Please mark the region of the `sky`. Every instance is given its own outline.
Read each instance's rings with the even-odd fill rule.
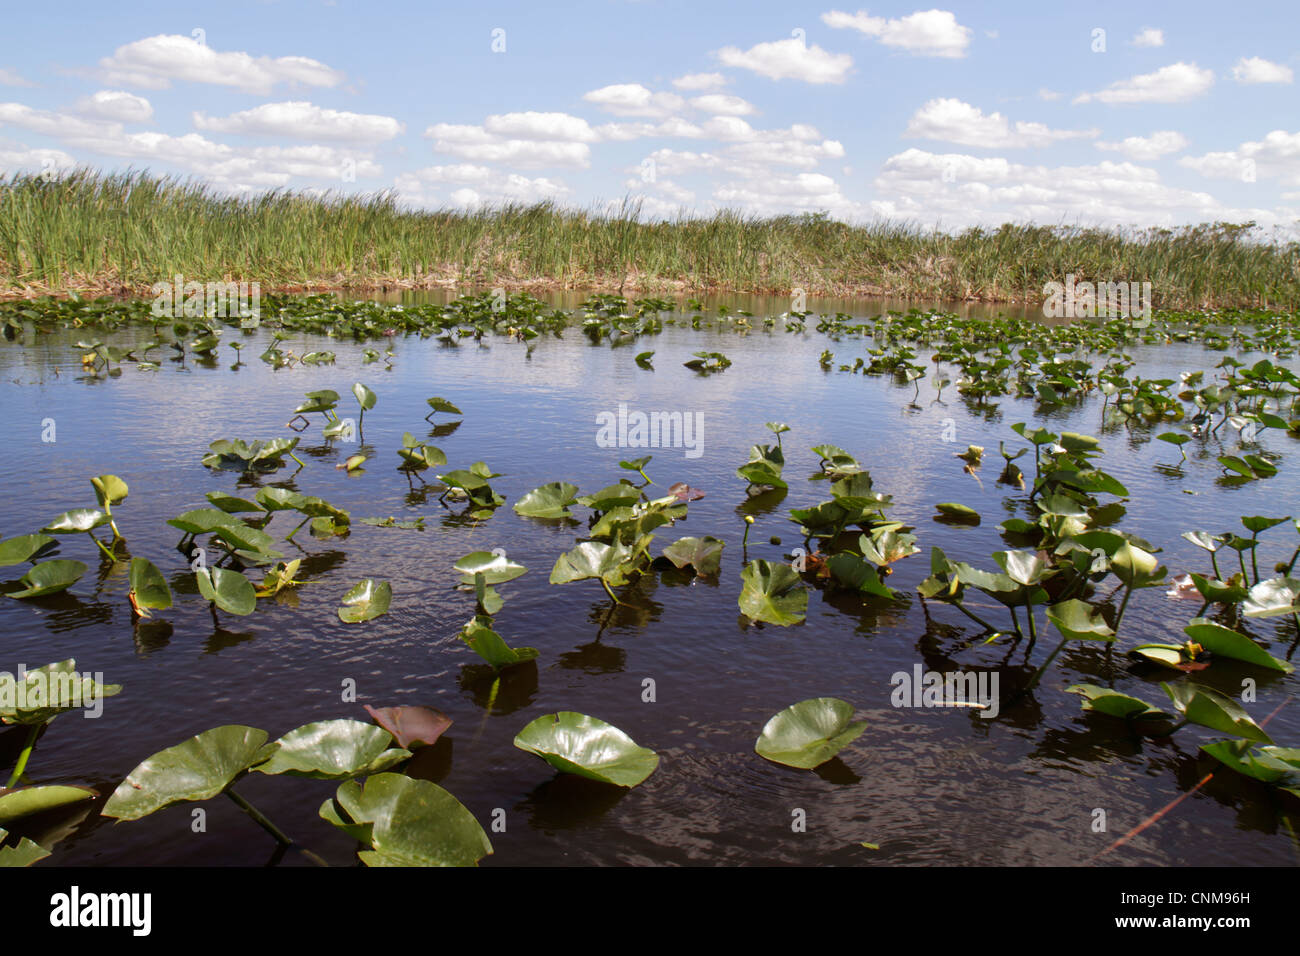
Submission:
[[[209,183],[221,192],[254,193],[274,188],[351,193],[395,192],[404,206],[430,209],[544,200],[598,210],[633,199],[647,218],[708,215],[725,208],[755,215],[820,212],[848,222],[899,221],[949,230],[1014,223],[1145,228],[1245,220],[1291,238],[1300,224],[1300,3],[1044,3],[1040,1],[924,5],[650,0],[579,0],[562,4],[272,0],[203,4],[66,2],[9,4],[0,38],[0,173],[59,171],[76,166],[172,174]]]

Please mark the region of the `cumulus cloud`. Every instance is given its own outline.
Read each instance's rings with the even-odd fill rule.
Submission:
[[[1232,70],[1233,80],[1243,84],[1266,84],[1270,83],[1289,84],[1293,82],[1294,75],[1291,68],[1257,57],[1241,58]]]
[[[716,90],[724,86],[727,81],[723,74],[716,72],[702,72],[700,73],[687,74],[673,80],[673,86],[678,89],[693,92]]]
[[[255,57],[243,52],[219,52],[190,37],[178,35],[158,35],[119,46],[112,56],[101,59],[99,65],[106,82],[117,85],[150,89],[168,89],[175,80],[233,87],[250,94],[269,95],[276,85],[311,87],[336,87],[344,80],[344,74],[316,60],[301,56]]]
[[[1188,101],[1207,92],[1214,83],[1214,71],[1180,61],[1148,74],[1141,74],[1112,84],[1101,92],[1081,94],[1074,99],[1074,104],[1096,101],[1111,104],[1142,103],[1175,103]]]
[[[399,175],[395,181],[395,186],[403,202],[417,207],[446,206],[474,207],[497,202],[535,202],[545,199],[561,199],[571,191],[562,181],[544,177],[532,178],[475,164],[451,164],[428,167]]]
[[[587,168],[590,164],[590,147],[584,142],[511,138],[497,135],[480,126],[439,123],[427,128],[425,136],[433,140],[435,151],[478,163],[497,163],[522,169],[552,167]]]
[[[1158,159],[1163,156],[1184,149],[1190,142],[1178,131],[1157,131],[1147,137],[1135,136],[1128,137],[1118,142],[1098,142],[1094,145],[1099,149],[1119,152],[1128,158],[1139,161],[1149,161]]]
[[[912,116],[904,133],[906,137],[933,139],[966,145],[993,148],[1015,148],[1047,146],[1060,141],[1084,138],[1094,138],[1100,133],[1096,130],[1054,130],[1038,122],[1017,121],[1014,125],[1000,113],[984,114],[981,109],[955,98],[939,98],[928,101]]]
[[[717,57],[725,66],[747,69],[774,80],[793,79],[814,84],[839,84],[845,81],[852,67],[852,57],[848,54],[831,53],[814,44],[808,46],[804,40],[792,37],[784,40],[759,43],[744,51],[730,45],[716,52]]]
[[[1212,178],[1233,179],[1251,181],[1262,178],[1276,178],[1286,186],[1300,186],[1300,133],[1274,129],[1261,140],[1244,142],[1234,150],[1207,153],[1198,157],[1185,157],[1179,160],[1179,164]]]
[[[971,29],[960,25],[952,12],[933,9],[894,19],[869,16],[865,10],[850,14],[839,11],[825,12],[820,19],[834,29],[852,29],[879,40],[883,45],[901,49],[914,55],[955,58],[965,56],[972,34]]]
[[[566,113],[528,111],[488,116],[484,123],[485,130],[493,135],[512,139],[581,142],[595,142],[599,137],[586,120]]]
[[[732,95],[715,93],[695,97],[690,100],[690,104],[697,109],[709,113],[739,116],[752,115],[758,112],[752,104],[740,97]]]
[[[685,107],[685,101],[680,95],[663,92],[653,92],[641,84],[613,84],[584,94],[583,99],[616,116],[664,118],[680,111]]]
[[[1131,42],[1134,46],[1150,48],[1161,47],[1164,45],[1164,40],[1163,31],[1159,29],[1147,27],[1142,29],[1139,33],[1134,36]]]
[[[82,98],[77,104],[77,111],[83,115],[106,120],[131,123],[141,123],[149,121],[154,115],[153,107],[147,99],[123,91],[101,90],[89,97]]]
[[[870,204],[875,214],[949,225],[989,224],[1008,221],[1063,222],[1116,226],[1175,226],[1191,222],[1252,219],[1265,225],[1282,221],[1276,210],[1229,208],[1207,193],[1166,186],[1154,169],[1122,161],[1073,166],[1022,165],[1000,157],[983,158],[962,154],[936,154],[913,148],[888,158],[874,182],[879,198]]]
[[[354,113],[324,108],[302,101],[265,104],[224,117],[210,117],[202,112],[195,112],[192,118],[196,129],[230,134],[272,136],[366,144],[384,142],[404,132],[406,126],[393,118],[380,115]]]

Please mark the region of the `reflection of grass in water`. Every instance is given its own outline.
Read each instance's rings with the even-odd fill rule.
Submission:
[[[947,235],[898,222],[851,226],[818,214],[764,218],[725,210],[708,217],[658,223],[640,221],[640,204],[628,201],[612,212],[514,204],[472,212],[403,210],[394,195],[316,197],[281,190],[254,197],[224,197],[209,186],[141,172],[113,174],[84,170],[50,182],[20,173],[0,181],[0,288],[25,286],[48,290],[144,291],[164,277],[209,278],[228,276],[271,286],[428,283],[455,278],[506,284],[528,280],[620,288],[632,277],[638,288],[720,289],[787,294],[794,288],[820,294],[885,294],[942,299],[1039,302],[1045,281],[1062,281],[1069,272],[1087,281],[1151,281],[1161,307],[1222,307],[1300,302],[1300,277],[1291,266],[1298,246],[1242,240],[1252,231],[1228,224],[1136,231],[1011,225]],[[103,243],[85,243],[85,236],[105,237]]]

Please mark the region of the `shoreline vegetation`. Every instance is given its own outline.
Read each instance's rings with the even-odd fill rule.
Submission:
[[[149,295],[152,285],[183,275],[187,280],[259,282],[262,292],[381,291],[499,287],[511,291],[583,290],[627,294],[758,294],[896,298],[946,302],[1041,303],[1045,284],[1073,275],[1078,281],[1151,283],[1155,308],[1167,309],[1300,308],[1300,242],[1268,238],[1255,224],[1213,223],[1169,229],[1128,230],[1012,224],[951,234],[893,221],[850,225],[819,214],[761,217],[730,211],[666,221],[642,221],[635,200],[605,211],[566,208],[553,203],[511,204],[477,210],[405,210],[393,193],[363,196],[277,191],[251,196],[227,196],[202,183],[139,172],[105,173],[82,169],[59,177],[19,174],[0,178],[0,299],[68,295]]]

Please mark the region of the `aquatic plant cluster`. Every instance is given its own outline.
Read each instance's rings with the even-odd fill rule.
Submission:
[[[625,346],[671,327],[826,336],[819,364],[826,374],[886,376],[915,401],[926,378],[939,396],[950,387],[975,410],[1002,396],[1029,400],[1040,412],[1101,398],[1103,423],[1177,447],[1235,436],[1239,453],[1217,455],[1224,488],[1272,479],[1280,457],[1263,440],[1300,438],[1300,375],[1286,365],[1300,346],[1300,312],[1161,312],[1140,324],[1118,319],[1055,326],[1005,318],[985,320],[917,310],[867,320],[800,312],[768,317],[659,299],[594,295],[573,315],[524,294],[483,293],[440,305],[401,307],[318,296],[265,296],[258,322],[271,341],[257,359],[276,369],[333,362],[334,352],[294,353],[281,344],[294,333],[318,333],[361,349],[364,363],[392,362],[403,336],[436,337],[446,348],[492,335],[531,351],[543,338],[578,333],[595,345]],[[996,528],[1007,545],[976,566],[929,548],[929,575],[915,588],[926,614],[955,612],[971,623],[967,643],[1003,644],[1025,664],[995,710],[1006,713],[1030,696],[1070,642],[1124,649],[1136,665],[1166,672],[1166,705],[1087,682],[1068,687],[1092,716],[1114,722],[1116,734],[1164,739],[1191,725],[1218,734],[1200,748],[1228,769],[1300,798],[1300,748],[1277,744],[1250,711],[1256,681],[1237,700],[1196,681],[1195,674],[1226,661],[1268,675],[1293,673],[1289,658],[1300,640],[1300,541],[1286,541],[1281,561],[1261,560],[1261,548],[1300,523],[1293,515],[1242,515],[1239,529],[1188,529],[1182,537],[1207,553],[1209,566],[1170,577],[1158,545],[1121,529],[1130,491],[1102,466],[1104,448],[1096,437],[1019,422],[999,445],[995,481],[1019,496],[1023,513]],[[366,865],[457,865],[478,863],[493,847],[474,814],[443,788],[400,772],[415,750],[434,745],[451,721],[430,707],[367,708],[374,723],[343,718],[309,722],[272,741],[263,729],[237,725],[218,726],[144,759],[103,803],[103,816],[130,821],[178,803],[228,797],[285,847],[299,845],[233,787],[250,773],[338,781],[318,816],[357,841]],[[832,444],[817,444],[815,473],[797,478],[785,472],[791,426],[775,420],[736,468],[734,486],[707,494],[757,498],[804,479],[825,488],[824,501],[787,513],[800,544],[779,561],[748,557],[751,515],[740,528],[737,606],[752,626],[790,627],[804,621],[812,589],[847,595],[866,604],[908,604],[914,597],[888,584],[896,563],[923,553],[920,531],[890,516],[893,501],[852,452]],[[540,484],[510,504],[515,513],[532,521],[582,528],[549,571],[551,585],[600,586],[614,609],[638,577],[660,573],[719,580],[727,541],[711,536],[663,537],[706,492],[685,484],[655,485],[651,455],[618,462],[629,477],[592,492],[564,479]],[[255,615],[260,601],[300,585],[303,565],[277,548],[303,531],[317,539],[346,539],[354,522],[418,529],[424,520],[356,516],[324,499],[269,483],[249,498],[212,490],[205,504],[169,519],[211,615]],[[71,299],[0,303],[0,332],[13,343],[32,344],[54,330],[77,329],[80,360],[88,375],[106,378],[157,370],[161,354],[215,365],[224,343],[239,365],[247,318],[159,318],[145,301]],[[92,787],[32,782],[29,763],[39,738],[57,715],[125,690],[78,674],[71,659],[0,679],[0,722],[28,727],[26,743],[0,796],[0,865],[29,865],[51,852],[24,831],[24,820],[98,799]],[[89,569],[82,561],[51,556],[83,533],[111,563],[123,538],[116,519],[131,492],[120,476],[90,477],[95,500],[0,540],[0,566],[24,570],[4,591],[9,599],[34,602],[72,587]],[[619,787],[636,787],[659,769],[659,756],[610,724],[582,712],[559,710],[520,727],[513,743],[558,770]],[[817,768],[848,746],[866,729],[851,702],[822,696],[777,711],[755,738],[756,755],[792,768]],[[500,590],[529,570],[500,552],[468,552],[446,571],[475,606],[459,638],[498,674],[540,656],[536,648],[512,646],[494,623],[506,600]],[[452,469],[444,451],[408,433],[390,436],[391,466],[432,489],[465,528],[488,522],[509,502],[491,484],[500,475],[483,461]],[[298,437],[217,439],[201,461],[210,471],[274,477],[295,462]],[[312,390],[285,416],[294,431],[320,426],[327,441],[361,429],[383,394],[360,381],[351,388],[358,420],[341,416],[337,390]],[[1177,642],[1148,641],[1123,625],[1133,595],[1155,587],[1201,602]],[[1224,355],[1218,364],[1165,380],[1133,375],[1132,346],[1190,341]],[[138,620],[168,611],[176,597],[157,564],[139,555],[130,559],[128,602]],[[387,613],[395,596],[389,582],[367,577],[340,589],[337,617],[363,626]],[[723,352],[704,351],[684,364],[699,376],[744,374]],[[936,522],[976,527],[979,512],[956,501],[935,503]],[[1263,619],[1282,622],[1271,640],[1291,641],[1283,657],[1246,627]],[[978,480],[986,449],[971,444],[952,463]],[[137,326],[153,330],[147,345],[110,345],[114,331]],[[464,415],[452,397],[432,396],[426,418]],[[353,472],[379,461],[355,454],[337,466]],[[641,351],[628,361],[651,374],[654,351]],[[1056,632],[1051,650],[1036,653],[1044,628]],[[1232,355],[1261,352],[1250,365]]]

